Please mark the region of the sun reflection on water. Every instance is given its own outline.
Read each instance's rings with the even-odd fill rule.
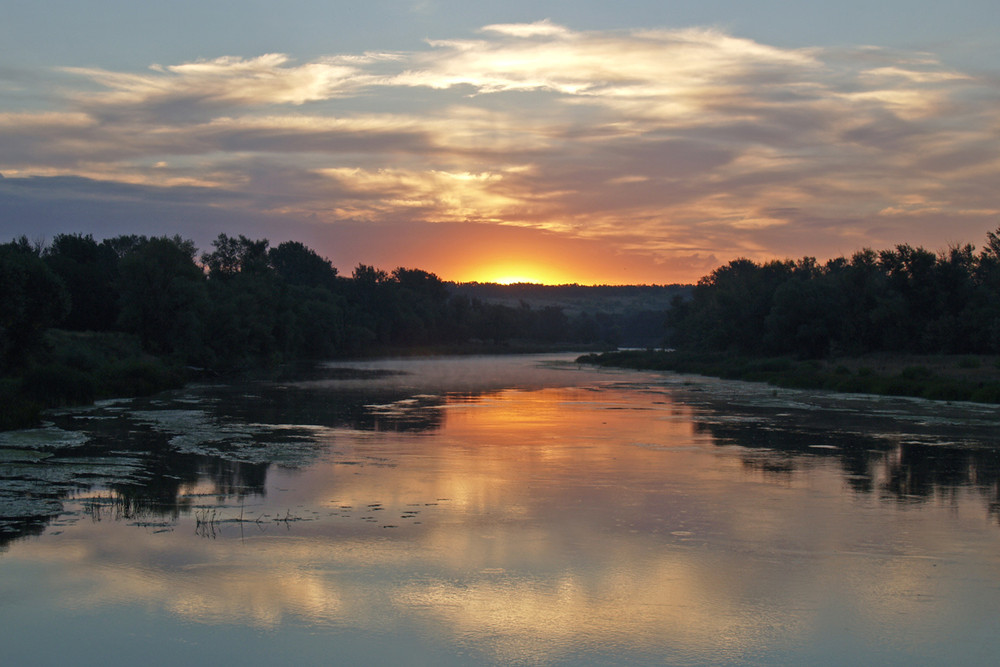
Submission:
[[[530,664],[592,659],[596,662],[766,662],[773,656],[812,657],[838,633],[851,635],[862,653],[879,652],[879,633],[894,632],[918,647],[958,624],[991,604],[983,591],[1000,589],[1000,567],[976,559],[981,544],[1000,546],[1000,538],[975,515],[932,505],[918,511],[851,494],[839,467],[817,453],[792,474],[758,466],[746,448],[722,441],[699,421],[705,411],[658,391],[608,385],[504,390],[406,403],[407,414],[431,409],[437,415],[425,430],[324,429],[328,453],[307,467],[272,467],[259,494],[227,495],[206,479],[179,485],[188,502],[167,530],[124,520],[77,520],[54,534],[16,543],[0,564],[23,562],[45,569],[48,589],[62,592],[50,603],[95,612],[125,605],[158,615],[165,624],[243,625],[275,632],[305,627],[320,644],[340,632],[418,633],[423,640],[502,664]],[[198,531],[198,508],[213,507],[211,534]]]

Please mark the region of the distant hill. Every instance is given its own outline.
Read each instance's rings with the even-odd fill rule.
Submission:
[[[482,301],[516,307],[524,302],[534,309],[554,307],[562,309],[569,316],[585,313],[619,314],[644,311],[664,311],[669,309],[674,296],[689,297],[692,285],[629,285],[625,286],[548,285],[521,283],[509,285],[473,282],[469,283],[445,283],[451,293]]]
[[[666,331],[666,312],[670,309],[675,296],[689,297],[694,286],[684,285],[582,286],[577,284],[555,286],[524,283],[509,285],[490,283],[446,283],[452,295],[517,309],[527,307],[534,311],[559,310],[567,317],[566,325],[577,339],[626,347],[658,347],[663,345]]]

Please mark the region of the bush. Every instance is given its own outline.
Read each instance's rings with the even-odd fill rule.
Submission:
[[[93,351],[81,346],[75,346],[57,350],[53,354],[56,363],[67,366],[85,372],[94,372],[100,365],[102,360],[98,354]]]
[[[745,369],[749,373],[782,373],[793,369],[794,365],[790,359],[786,358],[765,358],[767,359],[754,360],[747,363]]]
[[[3,377],[0,381],[0,430],[4,430],[33,427],[38,425],[40,421],[41,405],[26,398],[21,392],[20,381]]]
[[[899,377],[905,380],[926,380],[932,378],[934,375],[931,370],[924,366],[910,366],[905,368],[900,372]]]
[[[862,377],[840,377],[837,381],[831,388],[837,391],[855,393],[875,393],[873,384],[870,379]]]
[[[23,395],[30,401],[36,402],[47,407],[92,403],[96,396],[96,386],[92,376],[80,370],[58,363],[51,363],[33,368],[24,376],[21,387]]]
[[[921,394],[925,398],[937,400],[949,400],[966,401],[971,399],[973,392],[972,388],[965,387],[952,382],[942,381],[928,383]]]
[[[986,403],[1000,403],[1000,382],[989,382],[982,385],[974,390],[969,398],[972,401]]]
[[[113,364],[105,368],[102,373],[101,393],[106,396],[146,396],[184,385],[182,376],[156,360],[132,359]]]
[[[980,368],[981,362],[979,358],[972,356],[968,356],[970,357],[965,357],[959,360],[958,367],[964,369],[975,369]]]

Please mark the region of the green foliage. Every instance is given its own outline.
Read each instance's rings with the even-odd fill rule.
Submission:
[[[68,314],[60,325],[66,329],[82,331],[103,331],[111,329],[117,320],[119,295],[115,285],[117,278],[118,257],[113,246],[105,243],[99,244],[90,236],[61,234],[56,236],[44,253],[44,261],[62,281],[69,293],[71,307]]]
[[[253,241],[241,235],[237,238],[230,238],[225,234],[221,234],[212,242],[215,252],[203,254],[201,259],[204,265],[209,269],[211,277],[217,279],[231,278],[239,274],[262,274],[267,272],[271,267],[268,249],[270,243],[266,240]]]
[[[17,379],[11,378],[0,378],[0,430],[4,430],[33,427],[39,423],[42,404],[27,397],[22,390],[21,382]]]
[[[821,358],[840,353],[858,354],[881,351],[955,354],[1000,354],[1000,235],[990,232],[986,248],[977,255],[972,245],[956,246],[939,255],[904,244],[880,252],[865,248],[848,259],[840,257],[819,266],[813,258],[760,264],[742,258],[718,269],[698,283],[689,301],[678,304],[670,314],[671,342],[678,348],[735,352],[741,354],[794,355],[805,358]]]
[[[97,243],[91,236],[58,235],[49,248],[36,248],[23,239],[16,247],[37,262],[39,255],[57,279],[72,285],[65,328],[75,331],[121,332],[134,335],[146,353],[169,359],[170,363],[229,370],[308,357],[324,357],[410,347],[548,344],[597,343],[614,344],[642,332],[645,340],[662,341],[664,312],[660,310],[632,311],[619,315],[582,311],[569,315],[561,305],[496,302],[468,296],[430,272],[401,266],[390,273],[362,263],[349,278],[342,278],[329,262],[299,242],[285,242],[271,249],[269,241],[220,235],[200,258],[192,243],[181,238],[122,236]],[[594,288],[615,299],[634,300],[643,288],[520,286],[520,290],[543,295],[545,299],[588,300]],[[57,345],[61,353],[53,361],[90,374],[101,363],[64,336]],[[506,286],[479,285],[474,290],[505,295]],[[44,327],[30,330],[37,335]]]
[[[960,385],[917,366],[891,376],[865,369],[827,368],[816,361],[830,356],[883,351],[962,354],[961,369],[977,370],[980,356],[1000,353],[1000,230],[988,234],[984,250],[958,245],[939,255],[906,245],[879,251],[868,249],[818,265],[814,258],[758,263],[740,258],[718,268],[692,288],[676,289],[669,309],[662,306],[667,292],[645,287],[447,285],[431,272],[401,267],[389,272],[362,263],[345,279],[329,262],[299,242],[285,242],[271,249],[269,241],[220,235],[200,258],[192,242],[180,238],[123,236],[98,242],[88,235],[58,235],[47,249],[24,238],[0,246],[0,368],[6,375],[5,423],[21,422],[42,406],[89,400],[110,393],[146,393],[178,383],[182,365],[226,371],[305,358],[369,353],[381,349],[494,346],[514,349],[524,345],[599,344],[611,346],[638,339],[659,346],[668,332],[669,343],[687,352],[669,357],[645,351],[616,357],[618,363],[649,368],[667,368],[785,384],[942,397],[993,396],[995,384]],[[595,291],[631,306],[614,313],[592,308]],[[59,323],[71,332],[44,334]],[[649,298],[649,309],[634,305]]]
[[[924,366],[910,366],[903,369],[900,373],[900,378],[908,380],[922,380],[930,378],[934,375],[931,370]]]
[[[642,312],[620,320],[605,313],[580,313],[570,317],[560,306],[494,303],[456,293],[433,273],[401,266],[391,272],[360,264],[350,278],[341,278],[331,263],[300,243],[287,242],[271,249],[268,241],[220,235],[198,264],[194,243],[177,237],[122,236],[98,242],[88,235],[58,235],[48,248],[22,238],[0,247],[0,348],[5,393],[0,425],[25,425],[36,421],[41,408],[74,403],[85,403],[104,396],[147,394],[177,385],[183,378],[183,366],[224,372],[300,359],[369,353],[378,349],[427,348],[444,345],[482,351],[489,345],[531,350],[532,345],[614,340],[624,328],[661,329],[663,312]],[[584,288],[568,287],[575,294]]]
[[[62,330],[50,330],[44,337],[45,349],[37,354],[17,377],[0,378],[0,429],[37,426],[42,408],[89,403],[99,398],[122,396],[147,395],[182,385],[184,377],[178,368],[166,365],[164,361],[143,352],[137,339],[121,333],[74,332]]]
[[[72,367],[56,363],[50,363],[32,368],[24,376],[22,382],[22,391],[29,400],[48,406],[57,406],[92,403],[97,395],[97,388],[95,380],[90,374]]]
[[[63,283],[44,262],[36,251],[23,240],[0,246],[0,370],[11,370],[24,366],[32,354],[38,351],[44,330],[59,323],[68,313],[70,306],[69,296]]]
[[[972,356],[968,356],[959,360],[958,365],[959,368],[968,369],[975,369],[981,367],[981,361],[978,357]]]
[[[1000,382],[994,381],[995,382],[984,383],[972,391],[969,400],[976,402],[989,403],[1000,403]]]
[[[289,241],[281,244],[276,248],[272,248],[269,252],[269,260],[277,275],[290,285],[317,288],[336,289],[337,270],[327,259],[323,258],[301,243]]]
[[[184,378],[179,372],[166,366],[158,360],[148,358],[146,359],[131,359],[115,362],[101,369],[100,376],[100,394],[107,396],[148,396],[168,389],[182,386]]]
[[[118,323],[122,330],[138,335],[144,348],[154,353],[187,357],[196,356],[203,342],[200,329],[206,310],[204,276],[202,270],[193,261],[194,248],[179,238],[162,237],[146,240],[122,258],[119,264],[119,290],[121,294],[121,310]]]
[[[766,346],[765,337],[768,327],[768,318],[776,290],[794,275],[794,264],[790,262],[774,262],[758,265],[747,259],[741,258],[715,270],[708,276],[701,279],[695,288],[690,304],[674,313],[675,345],[695,348],[730,351],[744,354],[764,352]]]

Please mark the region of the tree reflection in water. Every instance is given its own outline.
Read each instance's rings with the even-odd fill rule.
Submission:
[[[791,475],[820,461],[836,460],[839,464],[846,484],[857,494],[877,494],[880,498],[906,502],[923,502],[936,498],[949,498],[962,489],[973,489],[985,499],[989,513],[1000,523],[1000,450],[981,444],[931,444],[903,440],[899,437],[872,437],[853,432],[829,430],[800,430],[792,428],[775,428],[773,424],[762,424],[754,421],[725,423],[699,421],[697,427],[700,431],[710,433],[718,446],[735,445],[747,449],[739,455],[745,467],[774,475]]]
[[[414,395],[405,389],[344,391],[263,382],[198,388],[171,398],[137,399],[126,403],[128,410],[115,406],[53,414],[54,432],[82,434],[84,438],[63,446],[57,439],[33,445],[38,456],[0,466],[0,549],[14,539],[42,533],[47,525],[63,512],[62,500],[80,497],[96,487],[108,490],[85,500],[84,511],[90,518],[150,522],[175,521],[193,508],[191,489],[198,485],[198,495],[216,496],[220,502],[238,501],[247,495],[265,495],[267,473],[271,464],[306,466],[325,451],[316,429],[349,429],[361,431],[421,432],[436,430],[442,426],[445,397]],[[310,378],[346,377],[343,369],[329,369]],[[396,374],[380,372],[369,374],[374,379]]]
[[[323,429],[371,432],[425,433],[442,430],[448,404],[479,402],[494,392],[461,388],[431,393],[400,371],[322,366],[296,370],[297,375],[271,382],[194,387],[180,393],[52,415],[57,431],[84,434],[84,443],[40,445],[37,460],[6,462],[0,469],[0,547],[17,538],[40,533],[62,510],[62,499],[87,497],[83,511],[93,519],[174,522],[197,506],[197,497],[214,496],[220,504],[265,495],[268,472],[272,465],[308,466],[330,449],[332,438]],[[1000,454],[981,439],[959,444],[930,444],[887,429],[885,420],[871,415],[860,424],[849,422],[817,424],[823,410],[780,412],[764,404],[728,399],[724,393],[700,399],[694,430],[711,435],[716,446],[738,445],[743,465],[766,475],[790,476],[819,462],[836,460],[852,492],[910,503],[948,497],[961,489],[975,489],[985,500],[990,513],[1000,522]],[[663,390],[672,401],[692,399],[675,388]],[[105,489],[88,497],[91,489]]]
[[[182,514],[191,512],[201,497],[208,496],[224,501],[231,499],[239,501],[249,496],[264,496],[267,471],[270,464],[252,464],[202,456],[173,456],[177,462],[185,461],[188,465],[183,469],[177,466],[150,479],[146,485],[114,484],[107,491],[83,497],[83,512],[95,521],[106,519],[147,522],[154,520],[176,522]],[[190,492],[200,481],[204,480],[208,486],[199,487],[199,493]]]
[[[545,384],[501,380],[482,388],[486,364],[464,359],[447,368],[448,381],[432,385],[413,375],[325,378],[190,389],[175,396],[55,416],[59,428],[87,434],[0,469],[14,489],[14,472],[69,501],[47,535],[11,546],[4,558],[10,621],[32,626],[21,608],[79,634],[107,627],[93,647],[124,637],[202,638],[180,662],[198,661],[207,646],[221,646],[226,659],[317,664],[354,643],[363,664],[437,660],[421,648],[439,649],[455,663],[801,664],[891,662],[900,655],[939,662],[944,652],[980,644],[995,653],[996,525],[997,471],[995,413],[967,406],[953,413],[939,405],[804,394],[772,396],[772,390],[700,380],[693,390],[671,376],[627,372],[571,370]],[[475,382],[454,383],[459,365],[474,369]],[[522,373],[538,362],[502,360]],[[398,366],[417,369],[423,362],[404,360]]]

